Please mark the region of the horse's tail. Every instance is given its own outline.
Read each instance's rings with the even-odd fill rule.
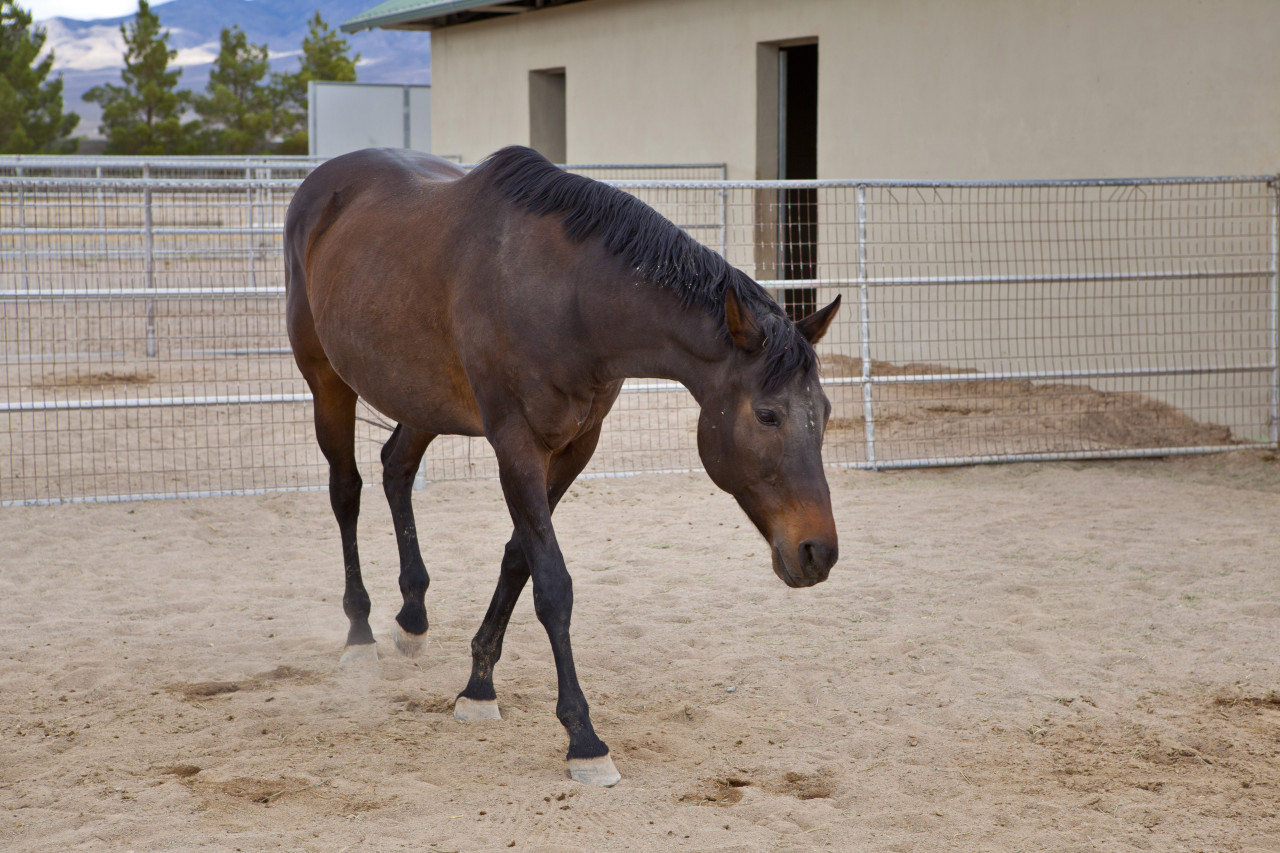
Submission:
[[[329,192],[322,208],[317,211],[320,193],[304,193],[305,183],[291,204],[287,213],[285,227],[286,291],[299,287],[305,288],[305,283],[308,260],[317,242],[336,221],[344,205],[342,190],[337,188]]]
[[[305,258],[309,257],[314,246],[327,230],[333,225],[342,209],[345,205],[341,189],[332,191],[327,200],[317,219],[310,229],[307,239]]]
[[[297,191],[287,211],[284,230],[286,310],[286,325],[295,356],[300,366],[306,361],[324,358],[323,349],[316,335],[308,291],[308,279],[312,272],[310,261],[317,242],[336,221],[344,205],[344,194],[342,188],[336,188],[320,174],[313,173]]]

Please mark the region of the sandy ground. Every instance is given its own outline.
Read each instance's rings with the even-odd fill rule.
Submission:
[[[468,644],[488,601],[508,523],[493,481],[437,483],[415,497],[432,573],[429,653],[413,662],[395,654],[387,636],[398,602],[394,542],[381,494],[367,490],[361,539],[383,659],[369,666],[338,665],[344,633],[339,547],[324,493],[0,510],[0,850],[482,851],[486,850],[1269,851],[1280,849],[1280,554],[1280,462],[1253,452],[1220,457],[1147,462],[1007,466],[890,473],[832,472],[843,558],[826,584],[789,591],[769,571],[767,550],[730,499],[697,474],[581,481],[556,516],[576,585],[575,650],[597,728],[612,749],[624,781],[607,791],[567,780],[548,644],[526,595],[516,612],[497,679],[504,722],[464,725],[451,718],[452,698],[468,674]]]

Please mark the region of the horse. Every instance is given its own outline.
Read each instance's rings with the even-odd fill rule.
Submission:
[[[531,577],[535,613],[550,639],[558,680],[557,716],[569,736],[567,763],[572,780],[609,787],[621,779],[607,747],[594,730],[570,649],[573,586],[551,522],[554,508],[593,455],[604,419],[628,377],[665,378],[683,383],[700,406],[696,445],[705,470],[717,486],[731,494],[770,545],[773,571],[789,587],[809,587],[826,579],[837,558],[837,534],[820,450],[831,407],[820,386],[815,346],[833,321],[840,300],[793,322],[759,284],[635,197],[601,182],[566,172],[528,148],[508,146],[468,172],[444,159],[402,149],[366,149],[329,160],[307,176],[290,203],[285,222],[286,322],[295,360],[313,395],[316,438],[329,466],[329,495],[340,533],[345,572],[343,609],[350,622],[343,661],[377,660],[377,647],[369,624],[370,600],[362,581],[356,537],[362,482],[354,455],[357,398],[397,423],[381,451],[384,490],[395,526],[403,603],[393,627],[396,648],[410,656],[420,653],[428,627],[425,599],[429,578],[420,550],[410,494],[415,473],[429,443],[439,434],[482,436],[492,445],[513,530],[501,560],[497,588],[473,642],[471,677],[455,701],[454,716],[463,721],[501,718],[493,680],[511,610]]]

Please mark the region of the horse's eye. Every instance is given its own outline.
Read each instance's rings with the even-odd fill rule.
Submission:
[[[771,410],[765,409],[760,409],[755,412],[757,420],[763,425],[773,427],[778,426],[780,422],[777,413]]]

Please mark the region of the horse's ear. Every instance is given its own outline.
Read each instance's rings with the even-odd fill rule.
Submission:
[[[841,302],[841,295],[837,295],[831,304],[796,322],[797,329],[812,345],[816,345],[826,333]]]
[[[739,301],[731,286],[725,290],[725,320],[727,329],[734,344],[748,353],[755,353],[763,349],[764,335],[757,320],[750,310]]]

